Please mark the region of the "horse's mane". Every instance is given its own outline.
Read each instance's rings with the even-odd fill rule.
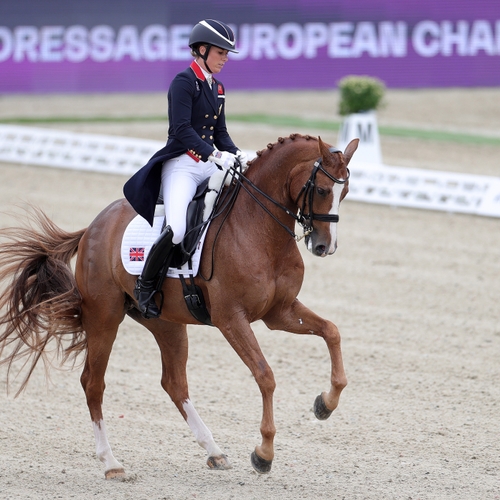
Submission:
[[[267,151],[271,150],[277,146],[294,141],[298,139],[303,139],[307,141],[312,140],[318,141],[318,138],[308,135],[303,135],[296,133],[291,133],[287,138],[279,137],[275,143],[269,143],[265,149],[260,150],[256,152],[256,157],[247,164],[250,166]]]

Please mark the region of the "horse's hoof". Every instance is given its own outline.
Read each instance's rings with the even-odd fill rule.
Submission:
[[[251,463],[256,472],[260,474],[264,474],[270,472],[272,465],[272,460],[267,460],[262,458],[254,451],[251,455]]]
[[[231,469],[232,467],[226,455],[222,455],[218,456],[210,456],[207,460],[207,464],[210,469],[220,470],[224,470]]]
[[[111,469],[105,472],[105,479],[124,479],[126,476],[125,472],[123,468],[118,468],[120,469]]]
[[[322,395],[318,395],[316,399],[315,398],[314,406],[313,410],[315,415],[318,420],[325,420],[329,418],[333,411],[328,409],[323,399]]]

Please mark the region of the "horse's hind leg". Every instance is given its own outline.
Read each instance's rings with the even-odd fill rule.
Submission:
[[[340,395],[347,384],[342,358],[340,334],[336,326],[331,322],[321,318],[297,300],[295,300],[289,309],[277,308],[267,315],[263,320],[270,329],[287,331],[293,333],[321,336],[325,341],[329,351],[331,362],[331,386],[329,392],[324,392],[316,398],[314,405],[314,412],[316,417],[321,420],[326,420],[338,406]]]
[[[82,305],[82,320],[87,336],[87,353],[84,367],[81,377],[81,383],[85,393],[94,431],[97,457],[103,462],[105,469],[105,477],[108,479],[124,477],[125,473],[122,464],[115,459],[108,440],[102,410],[103,395],[105,388],[105,374],[109,358],[119,325],[124,318],[123,301],[123,295],[115,292],[116,300],[110,300],[113,294],[110,290],[104,299],[100,296],[98,302],[84,301]]]
[[[162,375],[161,384],[186,421],[194,435],[199,445],[205,449],[208,455],[207,464],[211,469],[230,469],[231,465],[214,440],[211,432],[201,419],[189,397],[186,369],[188,354],[188,339],[185,325],[171,323],[164,321],[145,321],[140,318],[135,318],[152,332],[157,342],[161,352],[162,366]]]

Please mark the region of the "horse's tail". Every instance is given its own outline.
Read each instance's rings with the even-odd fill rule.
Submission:
[[[32,214],[28,214],[27,223],[20,227],[11,227],[0,229],[0,236],[3,240],[0,245],[0,365],[7,365],[7,387],[9,383],[9,376],[14,362],[21,359],[25,360],[19,371],[27,366],[27,373],[18,391],[16,396],[25,388],[40,358],[44,364],[46,373],[56,357],[61,365],[70,358],[75,362],[78,354],[86,349],[86,339],[81,320],[81,298],[70,263],[72,257],[76,255],[79,243],[86,229],[67,233],[58,227],[40,210],[34,209]],[[53,339],[56,349],[46,349]]]

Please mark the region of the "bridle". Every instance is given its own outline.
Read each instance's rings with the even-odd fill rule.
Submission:
[[[246,177],[236,170],[239,175],[235,175],[234,177],[239,187],[243,188],[254,200],[258,204],[280,225],[297,241],[299,241],[313,232],[313,220],[324,222],[336,223],[340,220],[338,214],[317,214],[312,211],[315,188],[316,177],[319,170],[335,183],[340,184],[345,184],[348,180],[350,176],[350,172],[347,168],[347,175],[346,179],[338,179],[327,172],[323,167],[321,156],[315,162],[310,176],[301,189],[295,201],[296,206],[300,198],[303,194],[302,206],[299,209],[298,215],[292,212],[265,193]],[[302,236],[298,236],[276,217],[248,188],[245,183],[249,185],[254,190],[278,207],[295,220],[303,229],[304,233]],[[332,147],[328,149],[332,153],[341,153],[341,150]],[[306,214],[305,210],[308,204],[311,214]]]
[[[350,172],[347,167],[347,175],[346,179],[338,179],[327,172],[323,167],[321,157],[314,163],[311,174],[308,180],[301,189],[294,203],[298,204],[299,199],[303,194],[302,206],[299,210],[299,215],[297,216],[297,220],[304,230],[304,234],[302,237],[309,235],[313,230],[313,221],[316,220],[322,222],[335,223],[339,222],[339,214],[317,214],[312,211],[316,177],[319,170],[336,184],[345,184],[348,180],[350,176]],[[332,147],[328,149],[330,153],[341,153],[341,150]],[[309,207],[311,214],[306,214],[306,201]]]

